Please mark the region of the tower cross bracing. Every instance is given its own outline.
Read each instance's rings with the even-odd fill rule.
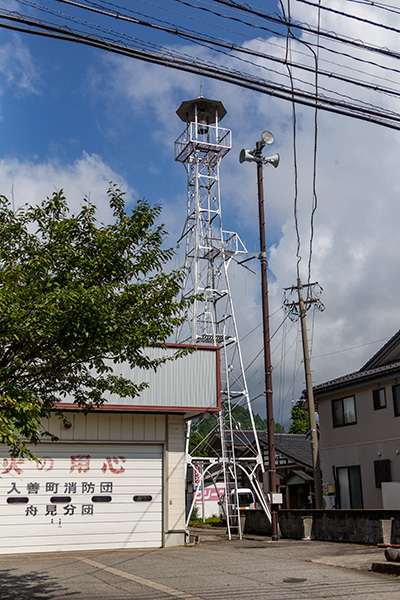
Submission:
[[[185,129],[175,143],[175,160],[184,164],[187,176],[187,214],[180,241],[185,241],[185,280],[183,288],[183,296],[195,295],[195,300],[188,310],[185,321],[177,333],[177,343],[214,345],[220,347],[221,391],[222,409],[219,420],[221,443],[220,467],[224,482],[224,503],[229,536],[236,527],[241,538],[238,496],[238,462],[235,455],[234,424],[232,418],[232,410],[236,404],[242,404],[248,409],[254,434],[254,453],[248,464],[240,463],[240,470],[244,470],[255,489],[257,498],[268,515],[269,510],[256,475],[258,468],[264,469],[247,386],[228,274],[229,267],[233,261],[247,254],[247,249],[237,233],[223,229],[222,222],[219,170],[221,160],[231,149],[231,130],[221,127],[220,122],[226,112],[221,102],[200,97],[183,103],[176,113],[185,124]],[[229,505],[233,490],[236,495],[234,515]],[[187,463],[192,464],[191,457],[187,455]]]

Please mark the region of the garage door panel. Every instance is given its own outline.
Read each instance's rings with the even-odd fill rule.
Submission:
[[[42,552],[61,551],[82,550],[82,534],[75,534],[77,535],[65,536],[58,538],[39,537],[21,538],[11,538],[8,540],[2,540],[2,544],[7,543],[8,553],[19,553],[24,552],[33,553]],[[121,535],[112,536],[107,544],[107,549],[113,549],[132,548],[132,540],[131,536]],[[159,537],[159,532],[149,532],[143,539],[139,548],[154,547],[158,547]],[[102,536],[93,534],[87,537],[87,542],[91,549],[104,549],[104,542]]]
[[[78,537],[75,541],[69,540],[61,540],[53,542],[45,542],[41,543],[35,540],[33,540],[22,548],[19,546],[9,547],[7,553],[12,554],[45,552],[82,551],[82,538]],[[132,546],[130,541],[126,542],[125,540],[110,540],[107,546],[107,550],[112,550],[125,549],[139,547],[139,546]],[[153,537],[149,536],[141,541],[140,548],[151,548],[158,547],[158,536]],[[90,550],[101,550],[105,548],[103,541],[94,541],[90,541]]]
[[[123,505],[119,505],[112,510],[105,509],[96,511],[93,515],[87,516],[79,514],[75,514],[71,516],[65,516],[64,513],[59,513],[53,516],[41,517],[35,519],[31,518],[21,511],[12,511],[6,516],[2,515],[0,519],[1,535],[5,535],[3,528],[9,526],[12,522],[12,527],[15,532],[19,527],[24,532],[27,527],[31,528],[57,525],[61,519],[62,526],[67,527],[69,522],[79,523],[81,525],[89,527],[92,520],[96,523],[104,523],[111,522],[117,524],[121,522],[127,525],[141,521],[146,521],[150,522],[157,521],[158,526],[158,518],[163,505],[160,503],[141,511],[130,511]]]
[[[40,463],[22,459],[0,458],[0,532],[1,540],[0,553],[15,552],[37,552],[54,549],[92,549],[130,547],[157,547],[162,545],[162,445],[105,445],[93,444],[73,445],[50,444],[34,449]]]
[[[93,502],[92,498],[86,498],[70,496],[71,501],[63,503],[51,503],[50,497],[47,502],[31,499],[28,503],[8,504],[7,500],[1,504],[7,504],[7,509],[2,509],[0,516],[0,523],[9,519],[11,515],[24,515],[32,520],[34,516],[38,520],[48,520],[48,517],[56,516],[65,518],[72,517],[77,518],[83,515],[86,519],[94,514],[108,514],[117,510],[119,514],[137,514],[149,512],[158,512],[162,504],[161,498],[157,495],[150,496],[153,500],[146,502],[134,502],[132,494],[121,498],[114,499],[109,502]],[[89,511],[81,507],[86,507],[92,504],[92,509]],[[35,510],[31,509],[35,506]]]
[[[100,536],[106,533],[127,538],[138,533],[157,533],[159,537],[159,531],[157,525],[154,520],[138,519],[135,523],[118,522],[107,520],[101,520],[94,522],[84,524],[84,532],[82,523],[77,522],[73,523],[64,523],[59,527],[57,521],[53,524],[31,524],[29,527],[29,538],[34,537],[46,539],[50,536],[54,539],[58,537],[68,537],[72,535],[80,535],[82,543],[82,535],[86,538],[91,535]],[[2,530],[2,538],[1,542],[3,546],[6,539],[11,540],[15,538],[25,538],[27,533],[26,527],[16,527],[10,524],[6,524]]]

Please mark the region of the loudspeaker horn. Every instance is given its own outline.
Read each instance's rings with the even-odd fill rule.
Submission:
[[[280,154],[276,154],[270,157],[263,157],[263,161],[264,163],[268,163],[272,165],[275,169],[279,164],[280,158]]]
[[[246,149],[242,149],[239,156],[239,162],[242,163],[246,161],[251,162],[256,160],[256,159],[250,150]]]
[[[266,130],[262,132],[262,142],[265,144],[272,144],[274,141],[274,137],[272,133]]]

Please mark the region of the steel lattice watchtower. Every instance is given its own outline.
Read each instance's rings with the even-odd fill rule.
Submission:
[[[227,502],[231,489],[237,490],[237,462],[235,458],[233,433],[232,408],[239,403],[248,408],[254,433],[255,447],[253,466],[245,471],[250,480],[254,479],[257,466],[264,468],[254,422],[245,375],[228,275],[228,268],[232,260],[241,255],[248,254],[244,244],[236,233],[223,230],[220,194],[219,172],[220,160],[231,150],[231,131],[220,126],[220,122],[227,112],[220,101],[211,100],[201,97],[182,103],[176,113],[187,126],[175,143],[175,160],[184,164],[187,174],[187,215],[180,241],[185,240],[185,279],[183,295],[200,295],[203,299],[197,299],[188,311],[186,318],[177,335],[177,343],[206,344],[219,346],[221,355],[221,389],[223,409],[220,418],[221,448],[221,467],[224,473],[225,497],[228,533],[236,526],[241,536],[238,514],[230,518]],[[266,502],[260,488],[257,493]]]

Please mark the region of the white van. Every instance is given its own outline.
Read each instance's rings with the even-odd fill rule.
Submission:
[[[240,511],[247,510],[252,510],[256,509],[256,503],[252,489],[246,488],[239,488],[237,491],[238,502]],[[230,494],[229,511],[231,513],[236,513],[236,493],[233,489]],[[225,500],[223,497],[220,502],[219,513],[222,522],[226,522],[225,509]]]
[[[239,488],[237,492],[238,494],[239,509],[243,510],[256,509],[256,502],[252,490],[248,488]],[[232,504],[235,504],[236,497],[235,496],[235,492],[234,490],[231,492]]]

